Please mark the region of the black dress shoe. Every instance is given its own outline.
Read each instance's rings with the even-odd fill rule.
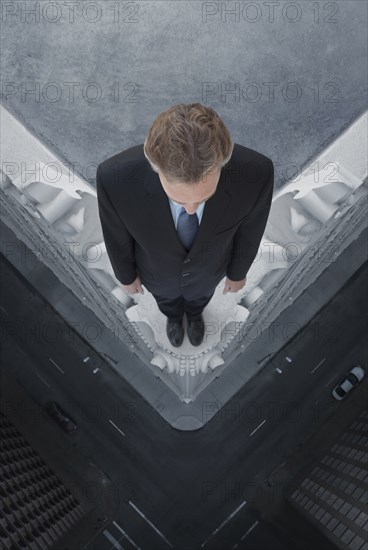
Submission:
[[[197,346],[202,343],[205,331],[205,327],[203,318],[202,313],[199,319],[193,320],[187,319],[188,324],[187,329],[188,337],[190,342],[193,346]]]
[[[167,335],[170,342],[174,347],[178,347],[182,344],[184,336],[183,320],[178,321],[178,320],[167,318],[166,329]]]

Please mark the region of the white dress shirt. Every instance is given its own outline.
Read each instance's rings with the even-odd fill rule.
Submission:
[[[183,207],[184,209],[184,207],[171,199],[169,199],[171,210],[173,217],[173,218],[176,230],[177,228],[177,223],[180,212]],[[198,207],[196,211],[197,216],[199,225],[200,225],[202,217],[205,204],[205,201],[202,201]]]

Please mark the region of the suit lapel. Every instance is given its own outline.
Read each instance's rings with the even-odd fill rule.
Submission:
[[[216,192],[205,204],[201,222],[194,242],[191,249],[188,252],[181,242],[177,233],[171,211],[169,200],[161,184],[158,174],[149,167],[148,168],[144,184],[146,195],[143,200],[146,208],[146,219],[153,232],[162,237],[162,244],[166,246],[174,246],[183,253],[194,255],[202,244],[213,242],[215,229],[222,216],[226,213],[231,201],[231,194],[225,187],[225,180],[223,170],[220,177]]]

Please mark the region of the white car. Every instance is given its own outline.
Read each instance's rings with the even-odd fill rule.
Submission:
[[[336,385],[332,391],[332,395],[336,400],[340,400],[344,399],[349,392],[363,379],[366,373],[364,369],[359,365],[354,365],[346,376]]]

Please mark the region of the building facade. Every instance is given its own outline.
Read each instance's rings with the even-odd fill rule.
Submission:
[[[344,550],[368,550],[368,512],[367,508],[368,498],[368,410],[363,410],[340,436],[328,451],[314,467],[308,476],[297,482],[297,487],[288,500],[298,509],[338,547]]]
[[[0,413],[0,438],[1,442],[0,455],[0,548],[7,550],[16,550],[20,549],[35,550],[54,548],[60,548],[66,535],[74,528],[85,515],[86,511],[57,476],[13,425],[6,416]]]

